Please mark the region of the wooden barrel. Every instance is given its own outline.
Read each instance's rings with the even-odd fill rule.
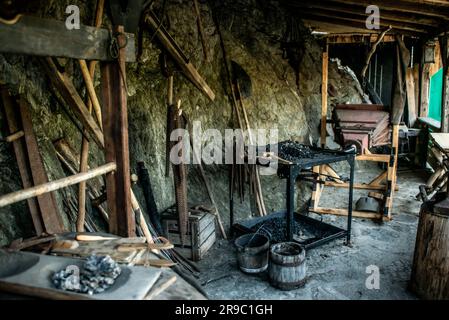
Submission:
[[[417,235],[410,287],[413,292],[417,294],[420,298],[432,300],[449,299],[449,215],[435,214],[430,205],[425,203],[421,208]]]
[[[270,252],[269,275],[271,285],[282,290],[293,290],[304,286],[306,281],[306,274],[305,251],[299,244],[291,242],[284,243],[280,243],[272,246]]]
[[[269,240],[266,236],[259,234],[247,234],[240,237],[235,240],[235,245],[237,249],[237,256],[238,264],[240,268],[243,272],[252,274],[264,272],[268,268],[269,252],[269,248],[270,244]]]

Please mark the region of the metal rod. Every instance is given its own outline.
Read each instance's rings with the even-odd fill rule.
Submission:
[[[289,175],[287,181],[287,237],[288,241],[292,241],[293,239],[293,233],[294,213],[294,209],[295,189],[295,185],[296,177],[293,172],[293,166],[289,166]]]
[[[353,203],[353,199],[354,179],[355,155],[353,155],[353,156],[349,162],[350,166],[350,172],[349,193],[349,199],[348,210],[347,231],[347,245],[350,245],[351,241],[351,229],[352,219]]]

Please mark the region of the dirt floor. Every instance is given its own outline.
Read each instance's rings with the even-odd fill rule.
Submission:
[[[425,181],[425,173],[421,171],[403,170],[398,173],[399,190],[395,198],[393,213],[393,221],[381,223],[363,219],[353,219],[352,238],[352,247],[345,246],[343,238],[307,252],[307,282],[304,288],[291,291],[280,291],[269,285],[267,273],[254,276],[244,274],[238,269],[235,250],[232,241],[219,240],[200,264],[202,272],[200,279],[210,299],[303,299],[307,300],[384,299],[390,300],[403,299],[417,299],[407,288],[410,276],[419,211],[421,203],[415,199],[419,185]],[[328,189],[322,199],[321,205],[346,207],[347,189]],[[366,288],[367,266],[378,266],[380,273],[380,289],[370,289]],[[368,181],[378,173],[378,168],[358,168],[355,178],[363,176]],[[346,217],[325,216],[324,220],[341,227],[346,225]],[[356,191],[354,197],[355,201],[362,195],[367,195],[367,191]]]

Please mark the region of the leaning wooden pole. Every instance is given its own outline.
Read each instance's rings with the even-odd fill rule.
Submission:
[[[79,62],[88,93],[88,100],[87,105],[89,114],[92,114],[92,107],[93,107],[101,130],[103,129],[102,125],[101,108],[94,89],[93,80],[95,75],[96,61],[91,61],[88,67],[85,60],[79,60]],[[76,224],[76,228],[77,232],[84,232],[84,226],[86,210],[86,183],[82,181],[79,185],[78,194],[78,216]],[[83,134],[80,158],[80,165],[79,172],[86,172],[88,168],[89,142]],[[105,0],[98,0],[94,25],[97,27],[101,27],[102,21]]]
[[[0,196],[0,207],[2,207],[25,200],[43,195],[66,187],[80,183],[80,182],[89,180],[102,175],[110,173],[116,170],[117,167],[115,163],[108,163],[104,165],[97,168],[84,173],[81,173],[46,183],[38,185],[34,187],[14,192],[6,195]]]

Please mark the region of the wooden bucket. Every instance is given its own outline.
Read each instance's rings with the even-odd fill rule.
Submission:
[[[449,300],[449,216],[447,215],[433,213],[431,207],[425,203],[421,208],[417,234],[410,287],[413,292],[423,299],[434,300]]]
[[[269,240],[266,236],[259,234],[247,234],[240,237],[235,240],[235,245],[237,249],[237,258],[239,266],[242,271],[246,273],[254,274],[264,272],[268,268],[269,252]]]
[[[306,274],[305,251],[299,244],[291,242],[284,243],[280,243],[272,246],[270,252],[269,276],[271,285],[282,290],[293,290],[304,286],[306,281]]]

